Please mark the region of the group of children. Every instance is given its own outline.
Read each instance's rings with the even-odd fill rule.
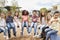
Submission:
[[[35,37],[38,33],[38,25],[40,28],[41,32],[43,33],[41,28],[42,28],[43,25],[50,26],[48,27],[54,30],[56,30],[58,31],[60,25],[60,20],[59,15],[60,17],[60,12],[58,11],[54,12],[53,16],[48,12],[44,11],[40,12],[39,17],[36,10],[33,10],[32,14],[34,14],[30,17],[29,14],[29,12],[27,10],[23,10],[22,13],[22,18],[21,16],[22,20],[20,23],[20,17],[19,12],[16,11],[12,17],[12,14],[10,10],[7,15],[6,17],[6,15],[3,11],[0,15],[0,32],[3,31],[4,33],[4,37],[6,37],[8,33],[8,38],[12,37],[11,36],[10,31],[10,29],[13,29],[13,33],[16,38],[16,34],[17,28],[18,26],[21,30],[21,34],[23,37],[24,32],[23,34],[24,30],[25,25],[26,26],[28,34],[31,35],[32,27],[34,27],[34,35]],[[29,25],[29,18],[32,18],[31,21],[32,21]],[[38,21],[39,22],[39,26],[38,23]],[[39,36],[40,36],[40,35],[39,34]],[[42,38],[42,35],[41,36]],[[58,28],[58,29],[57,29],[57,28]]]

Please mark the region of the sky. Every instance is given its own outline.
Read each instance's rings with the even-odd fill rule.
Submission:
[[[18,4],[18,6],[22,7],[21,10],[32,10],[37,9],[35,10],[40,10],[40,8],[46,7],[47,9],[51,8],[51,6],[58,4],[60,4],[60,0],[16,0]],[[11,1],[13,0],[6,0],[9,2],[5,5],[12,5]]]

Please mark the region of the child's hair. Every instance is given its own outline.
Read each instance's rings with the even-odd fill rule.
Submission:
[[[46,8],[42,8],[40,11],[40,20],[42,23],[42,17],[44,17],[45,17],[46,22],[47,20],[47,13],[48,15],[47,10]],[[44,16],[42,14],[43,11],[45,14]]]
[[[12,12],[10,11],[8,11],[8,14],[12,14]]]
[[[32,12],[36,12],[37,14],[37,10],[33,10]]]
[[[22,15],[29,15],[29,12],[27,10],[23,10],[22,13]]]
[[[5,15],[4,19],[5,18],[6,19],[6,14],[3,12],[1,12],[0,17],[2,13],[3,14]]]
[[[19,17],[19,12],[17,11],[15,11],[14,15],[15,17],[17,12],[18,13],[17,17]]]
[[[48,10],[48,13],[52,12],[50,11],[52,10]]]
[[[58,13],[59,15],[60,12],[58,11],[56,11],[55,10],[54,15]]]

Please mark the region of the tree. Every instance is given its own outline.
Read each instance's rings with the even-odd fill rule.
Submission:
[[[14,13],[16,11],[16,7],[18,7],[18,4],[16,0],[12,0],[12,7],[11,8]]]

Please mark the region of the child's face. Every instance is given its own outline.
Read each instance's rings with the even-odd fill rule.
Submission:
[[[59,16],[59,14],[57,13],[53,15],[55,16],[53,17],[58,18]]]
[[[45,14],[43,11],[41,15],[44,16]]]
[[[15,14],[16,16],[19,15],[17,12]]]
[[[4,18],[5,16],[5,14],[1,13],[1,18]]]
[[[33,11],[33,15],[36,15],[38,13],[34,12]]]
[[[51,15],[49,15],[46,17],[50,20],[51,19]]]
[[[11,16],[11,13],[8,13],[8,16]]]

